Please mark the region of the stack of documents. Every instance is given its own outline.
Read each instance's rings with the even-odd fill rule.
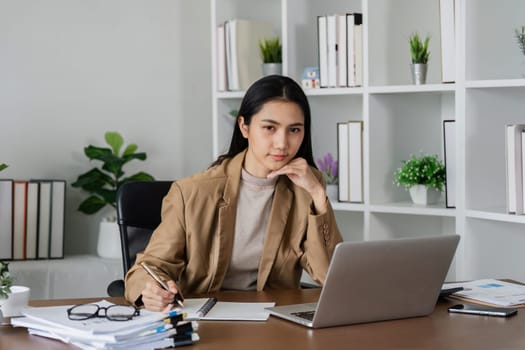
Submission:
[[[525,285],[497,280],[495,279],[481,279],[473,281],[458,283],[447,283],[443,285],[444,289],[459,287],[463,287],[464,289],[451,295],[451,297],[467,301],[495,306],[514,307],[525,306]]]
[[[127,321],[111,321],[106,318],[93,318],[81,321],[68,319],[67,311],[70,306],[63,306],[25,308],[23,312],[24,317],[14,318],[10,321],[14,327],[27,327],[30,334],[42,336],[55,339],[72,344],[82,349],[91,350],[99,349],[128,350],[145,350],[189,345],[199,340],[197,332],[198,322],[186,320],[185,315],[178,310],[167,313],[153,312],[146,310],[140,310],[140,314]],[[103,300],[95,303],[101,307],[107,307],[114,304]]]

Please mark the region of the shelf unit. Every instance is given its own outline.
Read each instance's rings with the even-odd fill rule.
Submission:
[[[440,78],[440,47],[439,0],[267,0],[263,5],[257,0],[211,0],[211,26],[213,39],[218,24],[232,18],[271,20],[281,35],[283,46],[283,73],[299,81],[304,67],[318,65],[316,16],[334,13],[363,12],[364,82],[362,87],[306,90],[312,110],[312,138],[316,159],[327,152],[336,153],[336,122],[350,120],[364,120],[364,204],[332,203],[344,240],[365,240],[458,233],[462,237],[449,278],[458,280],[491,277],[512,278],[525,282],[525,256],[521,250],[525,243],[525,216],[505,214],[505,172],[504,125],[508,123],[525,123],[525,81],[523,77],[525,57],[521,53],[514,38],[514,29],[525,24],[525,3],[521,0],[455,0],[456,53],[456,83],[442,84]],[[456,208],[445,208],[444,200],[437,205],[425,207],[411,205],[407,191],[392,184],[393,173],[403,160],[420,151],[443,156],[442,121],[452,119],[456,121],[456,143],[457,147],[456,176],[458,182]],[[234,120],[227,116],[230,109],[238,108],[244,92],[216,92],[216,68],[212,63],[213,157],[227,150]],[[429,70],[426,85],[416,86],[410,82],[408,37],[414,31],[431,36]],[[212,40],[212,62],[216,62],[214,40]]]

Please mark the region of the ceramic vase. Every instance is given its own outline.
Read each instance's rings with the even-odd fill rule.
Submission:
[[[122,258],[120,233],[118,225],[116,221],[101,220],[99,227],[99,232],[97,246],[97,252],[99,256],[105,258],[118,259]]]
[[[424,185],[415,185],[409,188],[409,192],[412,200],[414,204],[423,205],[433,204],[439,201],[441,196],[441,192],[432,187],[428,187]]]
[[[329,200],[333,202],[337,202],[338,200],[338,185],[336,184],[328,184],[326,187],[326,193]]]

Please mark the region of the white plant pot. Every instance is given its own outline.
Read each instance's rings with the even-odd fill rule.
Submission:
[[[104,258],[121,259],[122,255],[121,248],[121,242],[119,229],[118,225],[116,221],[106,221],[104,220],[100,222],[98,239],[97,246],[97,252],[99,256]]]
[[[424,205],[433,204],[439,201],[441,196],[441,192],[437,191],[434,187],[428,187],[424,185],[415,185],[409,188],[409,192],[412,200],[414,204]]]
[[[338,185],[336,184],[328,184],[326,187],[326,193],[329,200],[333,202],[337,202],[338,200]]]
[[[3,317],[11,317],[22,316],[21,312],[23,308],[27,306],[29,301],[30,295],[30,288],[23,286],[11,286],[11,292],[7,299],[0,299],[0,310]]]

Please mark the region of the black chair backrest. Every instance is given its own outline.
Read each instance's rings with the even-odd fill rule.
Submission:
[[[121,238],[124,274],[124,276],[134,263],[138,253],[144,250],[154,230],[161,223],[161,211],[162,201],[172,185],[173,181],[154,181],[150,182],[138,181],[124,184],[118,189],[116,202],[117,204],[117,215]]]

